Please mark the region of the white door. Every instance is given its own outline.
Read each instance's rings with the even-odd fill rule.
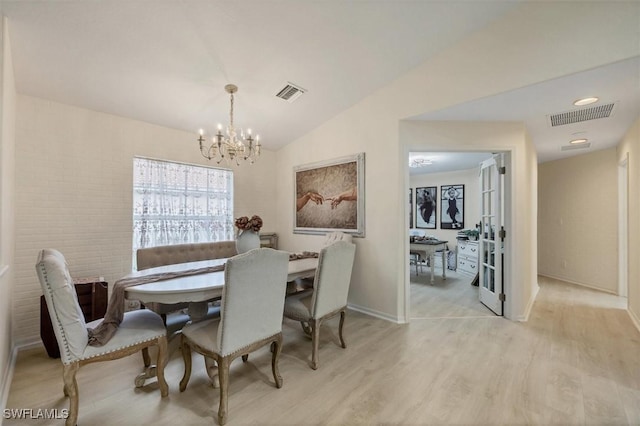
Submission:
[[[481,164],[480,178],[481,196],[480,250],[478,262],[479,266],[479,298],[481,302],[498,315],[503,315],[503,303],[504,299],[503,288],[503,241],[504,237],[503,222],[503,205],[502,194],[503,182],[502,153]]]

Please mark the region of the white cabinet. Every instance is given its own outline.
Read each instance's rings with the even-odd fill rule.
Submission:
[[[457,258],[457,272],[473,276],[475,276],[478,270],[479,241],[469,241],[459,240],[457,244],[458,249]]]

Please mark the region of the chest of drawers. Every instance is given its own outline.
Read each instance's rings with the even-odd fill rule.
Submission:
[[[106,311],[108,300],[108,283],[99,278],[95,280],[77,280],[75,284],[75,288],[79,304],[85,318],[85,322],[89,322],[104,317]],[[59,358],[60,354],[56,336],[55,336],[48,309],[44,296],[40,296],[40,335],[48,355],[52,358]]]
[[[458,248],[457,261],[457,271],[466,275],[475,276],[478,270],[478,265],[479,241],[468,241],[460,240],[457,244]]]

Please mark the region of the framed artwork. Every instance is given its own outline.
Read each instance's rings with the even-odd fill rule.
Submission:
[[[422,187],[416,188],[416,195],[415,199],[416,211],[416,228],[436,229],[437,217],[437,187],[433,187]]]
[[[365,154],[359,153],[354,155],[321,162],[294,167],[294,233],[319,234],[336,231],[352,234],[357,237],[364,237],[365,233],[364,202],[364,176]]]
[[[458,185],[445,185],[441,186],[441,229],[464,229],[464,185],[460,184]]]
[[[412,229],[413,227],[413,190],[411,187],[409,190],[409,229]]]

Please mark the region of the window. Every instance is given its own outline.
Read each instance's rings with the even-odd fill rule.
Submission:
[[[187,243],[212,242],[233,239],[233,171],[208,167],[141,158],[134,158],[133,195],[133,244],[134,266],[136,250],[140,248]]]

